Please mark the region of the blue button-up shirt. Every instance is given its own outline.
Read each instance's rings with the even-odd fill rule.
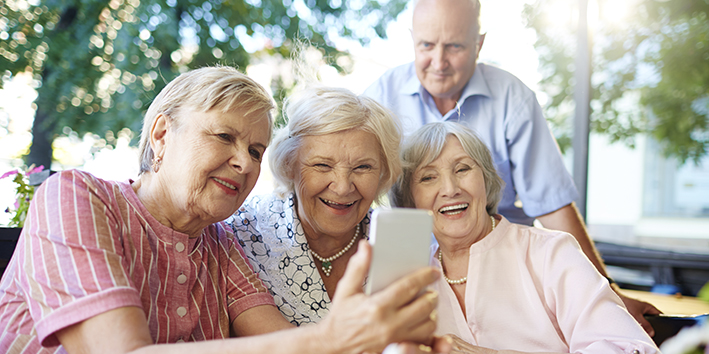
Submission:
[[[464,88],[457,107],[443,115],[438,110],[431,95],[421,85],[416,75],[413,62],[389,70],[363,93],[377,100],[398,115],[403,125],[406,136],[426,123],[446,120],[459,122],[473,129],[489,148],[499,174],[506,183],[498,211],[512,222],[531,225],[535,217],[555,211],[578,198],[578,193],[571,177],[564,165],[558,146],[550,131],[534,92],[513,75],[501,69],[482,63],[478,64],[473,76]],[[522,203],[522,209],[515,205],[516,199]]]

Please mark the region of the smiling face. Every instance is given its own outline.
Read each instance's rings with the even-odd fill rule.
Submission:
[[[489,219],[486,209],[486,193],[484,179],[482,170],[464,150],[459,140],[454,136],[447,136],[444,148],[436,159],[426,166],[419,166],[413,174],[411,186],[411,191],[416,208],[431,210],[434,214],[434,234],[440,241],[441,237],[464,239],[472,237],[474,242],[484,237]]]
[[[382,167],[380,145],[373,134],[359,130],[350,130],[342,132],[319,136],[306,136],[302,138],[294,168],[294,180],[298,215],[302,222],[305,233],[311,236],[324,235],[339,237],[351,237],[355,227],[365,216],[377,195]]]
[[[261,159],[268,143],[270,127],[267,115],[255,113],[245,117],[242,110],[225,113],[215,110],[201,113],[185,109],[178,112],[183,116],[178,126],[168,118],[162,115],[158,117],[156,125],[167,124],[167,129],[162,141],[158,141],[157,155],[162,157],[163,161],[160,170],[156,175],[161,185],[166,208],[162,211],[172,221],[193,219],[199,223],[210,224],[224,219],[236,211],[253,188],[259,176]]]
[[[479,52],[483,37],[479,35],[479,28],[477,12],[473,5],[471,0],[420,0],[415,7],[412,26],[412,33],[415,49],[415,64],[417,76],[424,87],[433,97],[440,109],[439,101],[455,101],[459,99],[463,89],[474,73]]]

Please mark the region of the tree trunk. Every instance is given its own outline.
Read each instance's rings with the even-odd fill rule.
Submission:
[[[29,154],[26,159],[26,163],[28,166],[34,164],[37,166],[43,165],[46,169],[51,169],[51,165],[53,153],[52,143],[54,134],[53,132],[54,124],[50,123],[51,119],[48,113],[40,106],[38,106],[35,117],[32,130],[33,139]]]

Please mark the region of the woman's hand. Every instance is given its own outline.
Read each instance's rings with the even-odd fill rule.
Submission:
[[[645,319],[644,315],[654,315],[661,314],[661,311],[651,304],[640,300],[629,297],[622,293],[617,284],[612,284],[611,288],[615,291],[623,302],[629,312],[648,334],[650,337],[654,337],[655,332],[650,323]]]
[[[428,345],[435,344],[433,334],[436,328],[435,315],[432,315],[437,306],[437,294],[433,292],[426,292],[422,296],[416,297],[424,288],[439,277],[438,271],[433,268],[422,269],[397,281],[386,288],[370,296],[365,295],[362,290],[362,285],[367,275],[371,258],[371,246],[365,241],[360,241],[358,252],[351,258],[345,273],[339,283],[333,301],[330,314],[318,324],[322,331],[323,345],[339,353],[382,352],[388,343],[408,342]],[[442,342],[438,346],[445,346]]]

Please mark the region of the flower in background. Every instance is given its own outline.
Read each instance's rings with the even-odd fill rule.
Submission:
[[[29,209],[30,202],[34,194],[35,187],[29,184],[29,176],[44,170],[44,166],[40,166],[36,167],[33,165],[25,169],[21,169],[5,172],[0,178],[1,179],[14,176],[13,182],[17,185],[16,190],[16,200],[13,206],[14,210],[8,207],[4,212],[14,214],[8,226],[23,227],[26,216]]]

